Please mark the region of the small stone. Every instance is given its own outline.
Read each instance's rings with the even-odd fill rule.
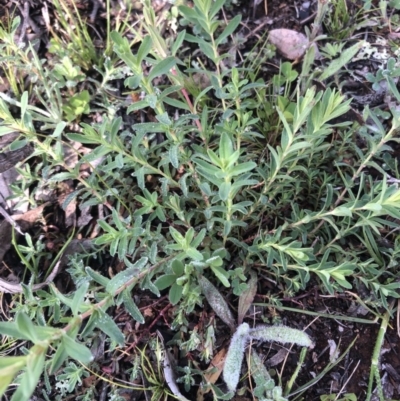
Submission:
[[[299,32],[293,30],[285,29],[274,29],[269,32],[269,40],[277,49],[284,57],[290,60],[295,60],[300,58],[303,56],[309,45],[309,41],[307,37],[303,34]]]

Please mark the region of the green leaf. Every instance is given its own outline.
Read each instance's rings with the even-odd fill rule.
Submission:
[[[348,64],[351,60],[358,52],[364,45],[365,43],[364,41],[360,41],[351,47],[347,49],[342,52],[340,57],[330,62],[319,77],[319,80],[323,81],[333,75],[338,71],[344,66]]]
[[[227,201],[229,197],[231,189],[231,183],[229,182],[223,182],[220,187],[219,190],[219,197],[220,197],[222,201]]]
[[[179,8],[178,9],[181,14],[187,19],[190,20],[197,20],[198,16],[197,12],[193,9],[187,6],[182,5],[177,7]],[[186,36],[188,35],[187,33]]]
[[[364,210],[369,210],[375,212],[381,212],[383,208],[381,204],[377,203],[369,202],[371,203],[368,203],[361,208]]]
[[[0,397],[2,397],[10,384],[19,371],[23,369],[26,365],[28,356],[20,356],[16,357],[0,357],[0,378],[1,376],[0,385]]]
[[[163,275],[158,278],[154,283],[156,287],[160,290],[164,290],[164,289],[169,287],[174,283],[176,282],[177,276],[174,274],[166,274],[168,275]]]
[[[65,352],[72,358],[84,364],[90,363],[93,359],[92,353],[87,347],[73,339],[67,334],[62,335],[62,343],[65,349]]]
[[[0,332],[3,336],[7,336],[11,337],[15,339],[28,340],[30,340],[29,334],[24,331],[21,331],[18,326],[15,322],[0,322]]]
[[[10,151],[15,151],[20,149],[24,147],[29,142],[25,139],[21,140],[13,141],[9,146]]]
[[[179,155],[178,157],[179,151],[179,145],[174,145],[169,148],[169,158],[171,163],[175,168],[179,168]]]
[[[119,46],[123,47],[125,44],[124,40],[122,36],[119,32],[115,31],[112,31],[110,34],[110,36],[114,43],[118,45]]]
[[[174,259],[171,265],[172,269],[176,276],[182,276],[184,273],[184,265],[180,260]]]
[[[85,155],[82,159],[82,161],[89,163],[90,163],[105,156],[111,152],[112,150],[109,145],[103,145],[99,146],[89,153]]]
[[[203,255],[198,251],[194,248],[192,247],[188,247],[190,248],[185,249],[185,252],[188,257],[196,261],[200,261],[203,260]]]
[[[140,65],[140,64],[149,53],[152,48],[152,40],[150,36],[148,35],[146,35],[143,39],[137,53],[137,63],[139,67]]]
[[[10,368],[12,370],[17,369],[16,371],[20,370],[26,365],[26,361],[27,357],[26,355],[22,356],[16,356],[12,357],[6,356],[0,358],[0,369],[6,369]]]
[[[6,126],[0,126],[0,137],[8,134],[14,132],[14,129]]]
[[[215,17],[215,16],[220,10],[223,6],[225,4],[226,0],[215,0],[212,4],[211,9],[210,7],[209,15],[211,19]]]
[[[232,141],[227,133],[223,132],[221,136],[219,147],[219,155],[222,162],[227,164],[229,161],[231,157],[234,152]]]
[[[125,307],[128,312],[138,323],[143,324],[145,323],[145,319],[133,300],[130,290],[127,289],[122,292],[123,302]]]
[[[176,305],[180,300],[182,296],[183,288],[183,287],[175,283],[171,286],[169,293],[169,299],[172,305]]]
[[[71,304],[71,309],[74,316],[77,316],[80,311],[80,307],[83,302],[84,298],[86,295],[88,290],[89,284],[88,282],[84,282],[84,283],[77,287]]]
[[[229,172],[230,175],[232,176],[236,176],[247,172],[252,170],[257,167],[257,164],[253,162],[244,162],[246,163],[242,163],[232,168]]]
[[[16,318],[16,322],[18,330],[31,341],[35,344],[38,340],[37,333],[34,325],[28,316],[24,313],[18,313]]]
[[[132,126],[133,129],[138,131],[140,133],[145,132],[146,134],[151,133],[165,132],[166,129],[164,124],[158,123],[137,123]]]
[[[232,19],[221,34],[217,39],[216,42],[215,40],[217,46],[218,46],[230,35],[234,32],[239,25],[241,21],[241,15],[237,15]]]
[[[124,335],[116,324],[111,318],[109,315],[102,311],[99,311],[100,317],[96,321],[96,326],[110,337],[110,339],[118,344],[118,345],[123,346],[125,339]]]
[[[63,131],[67,125],[67,123],[63,121],[62,121],[57,124],[55,129],[53,133],[52,132],[51,137],[55,138],[59,138],[61,135]]]
[[[185,237],[185,245],[189,247],[193,239],[194,235],[195,232],[193,227],[190,227],[188,231],[186,232]]]
[[[186,30],[182,30],[184,31],[179,32],[172,46],[171,47],[171,53],[174,57],[180,48],[182,44],[186,34]]]
[[[58,346],[57,350],[53,356],[52,354],[52,357],[49,374],[53,374],[58,371],[58,370],[62,365],[68,357],[68,354],[66,350],[65,346],[61,341]]]
[[[135,263],[130,267],[114,276],[108,283],[106,287],[106,291],[111,294],[113,294],[120,288],[135,277],[137,277],[139,273],[141,273],[148,261],[148,258],[144,257]]]
[[[283,343],[293,343],[298,345],[307,347],[311,347],[313,344],[309,336],[304,332],[300,330],[288,327],[281,325],[277,325],[273,326],[260,326],[249,330],[249,336],[254,339],[261,341],[273,341]]]
[[[176,62],[176,61],[175,57],[171,56],[157,63],[150,72],[148,78],[150,81],[157,77],[160,77],[165,74],[168,74],[171,69],[175,66]]]
[[[197,235],[193,241],[191,242],[191,246],[197,249],[199,247],[203,240],[207,232],[205,228],[203,228]]]
[[[110,281],[111,280],[104,276],[103,276],[89,267],[85,267],[85,272],[95,281],[99,284],[103,286],[103,287],[107,287],[107,286]]]
[[[127,114],[129,114],[133,111],[137,111],[149,107],[148,101],[146,100],[139,100],[139,101],[132,103],[127,109]]]
[[[187,111],[190,112],[191,112],[191,108],[185,102],[169,97],[165,97],[161,100],[165,103],[176,108],[182,109]]]
[[[229,275],[227,271],[221,267],[220,266],[216,266],[211,264],[210,267],[211,269],[224,286],[228,288],[230,287],[230,283],[228,279],[229,277]]]
[[[259,386],[263,386],[268,383],[271,379],[271,377],[263,362],[254,349],[251,350],[250,361],[250,369],[251,375],[255,382],[257,387]]]
[[[27,91],[24,91],[21,97],[20,104],[21,104],[20,108],[21,112],[21,119],[22,121],[27,110],[28,105],[29,95]]]
[[[78,142],[84,144],[99,144],[99,139],[95,138],[97,137],[92,137],[85,135],[74,133],[68,133],[66,135],[69,140],[72,141]]]
[[[175,229],[174,227],[170,226],[169,229],[171,235],[177,244],[183,247],[184,247],[186,243],[185,239],[180,232]]]
[[[10,400],[13,401],[28,401],[35,390],[39,381],[40,377],[43,372],[44,368],[45,355],[47,348],[40,345],[35,345],[30,351],[27,357],[26,370],[23,374],[20,379],[20,384]]]

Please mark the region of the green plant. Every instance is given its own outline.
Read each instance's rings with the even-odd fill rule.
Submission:
[[[268,371],[264,365],[261,359],[256,352],[252,350],[250,357],[250,362],[247,364],[251,367],[250,373],[256,385],[256,386],[253,390],[255,398],[256,396],[259,400],[270,401],[287,401],[287,398],[282,397],[282,389],[280,386],[276,386],[274,381],[271,377]]]
[[[22,92],[22,81],[17,73],[12,95],[0,94],[0,135],[17,132],[13,150],[29,143],[35,148],[31,161],[19,168],[23,176],[13,186],[21,201],[35,206],[41,201],[37,194],[64,181],[74,183],[74,188],[61,203],[64,209],[76,202],[80,209],[96,208],[98,235],[93,239],[95,260],[75,255],[68,270],[73,283],[63,293],[55,286],[34,292],[32,285],[40,281],[40,263],[55,257],[31,232],[13,244],[28,270],[22,294],[16,295],[9,322],[0,322],[0,331],[10,343],[16,339],[29,342],[25,355],[11,355],[0,360],[1,394],[5,394],[10,383],[20,383],[11,400],[28,400],[44,371],[72,386],[86,374],[74,360],[89,364],[91,340],[100,330],[108,338],[107,349],[113,356],[127,345],[124,331],[113,319],[114,310],[124,310],[138,326],[149,324],[132,294],[143,291],[157,298],[165,290],[173,307],[171,327],[179,333],[176,343],[188,352],[197,352],[207,360],[212,357],[216,341],[212,317],[206,321],[207,333],[188,324],[205,297],[219,318],[234,331],[237,325],[227,305],[232,294],[243,298],[254,285],[246,278],[255,273],[274,284],[276,292],[268,295],[273,307],[282,306],[282,299],[307,289],[311,281],[318,292],[338,294],[363,284],[374,296],[363,303],[380,319],[382,307],[389,310],[388,297],[399,298],[399,242],[396,219],[400,218],[400,191],[391,177],[400,177],[394,160],[382,167],[377,162],[391,159],[391,144],[398,141],[400,114],[393,108],[385,121],[378,112],[365,108],[363,127],[352,121],[337,122],[350,108],[350,103],[327,79],[339,74],[363,44],[358,42],[340,53],[340,45],[325,47],[330,59],[322,72],[315,68],[311,47],[299,74],[290,63],[283,63],[267,81],[249,68],[230,67],[231,56],[223,45],[240,23],[239,16],[223,23],[218,16],[225,1],[195,0],[194,7],[177,7],[187,29],[166,40],[161,33],[150,1],[145,0],[143,27],[135,32],[135,41],[130,41],[117,29],[108,35],[107,57],[99,57],[85,33],[83,21],[75,18],[78,31],[68,33],[77,42],[65,47],[61,38],[53,37],[53,49],[58,49],[51,67],[41,60],[32,46],[23,51],[8,32],[0,30],[3,51],[0,61],[11,71],[12,62],[36,84]],[[308,337],[298,340],[299,332],[280,327],[249,329],[242,310],[226,367],[228,386],[232,392],[238,384],[245,345],[252,338],[310,345]],[[253,355],[249,363],[259,398],[277,400],[292,395],[293,378],[285,391],[269,378]],[[155,370],[143,354],[143,362],[154,400],[168,397],[163,381],[160,355]],[[140,92],[142,97],[128,106],[111,94],[116,80],[124,80],[127,90]],[[393,84],[398,73],[395,59],[385,69],[370,78],[374,85],[385,79],[392,94],[399,96]],[[188,77],[197,73],[209,78],[206,87],[188,88]],[[102,263],[109,255],[122,264],[122,271],[108,273]],[[79,145],[74,166],[65,162],[65,148],[75,149],[72,144]],[[194,385],[189,378],[193,365],[183,367],[181,380],[188,389]],[[184,46],[199,50],[199,59],[192,64]],[[311,85],[316,77],[328,86],[322,91]],[[213,384],[214,398],[227,397]],[[88,44],[87,52],[79,63],[76,55]],[[100,72],[95,78],[86,75],[93,66]],[[102,116],[95,122],[88,117],[96,111]],[[141,112],[150,118],[142,123],[137,117]],[[327,10],[320,2],[319,21]],[[381,246],[382,237],[389,238],[389,247]]]
[[[353,13],[349,13],[348,7],[350,7],[345,0],[333,0],[331,6],[331,10],[326,15],[324,20],[324,24],[327,29],[328,33],[334,38],[338,40],[342,40],[346,38],[351,37],[355,30],[357,25],[354,20],[357,19],[358,13],[353,17]],[[349,2],[351,6],[355,7],[354,6],[353,2]]]
[[[95,64],[98,68],[105,59],[101,53],[96,47],[89,31],[88,24],[83,21],[78,10],[77,5],[75,1],[68,3],[64,0],[55,0],[54,5],[60,28],[58,32],[52,29],[52,38],[50,42],[49,52],[59,54],[57,55],[70,57],[73,62],[86,70],[91,69]],[[106,43],[105,56],[109,56],[111,53],[109,38],[107,38]],[[108,0],[107,2],[107,10],[110,6]]]
[[[367,80],[373,84],[372,87],[375,91],[382,91],[381,82],[385,81],[391,92],[399,102],[400,98],[400,94],[398,90],[396,85],[396,81],[400,75],[400,69],[398,65],[398,61],[394,58],[389,58],[391,59],[387,60],[386,68],[379,68],[375,75],[370,73],[366,75]]]

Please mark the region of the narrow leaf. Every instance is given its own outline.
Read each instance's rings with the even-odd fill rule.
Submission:
[[[72,358],[77,360],[82,363],[86,364],[92,361],[93,357],[90,350],[84,345],[79,343],[75,340],[70,337],[69,335],[65,334],[62,338],[62,344],[64,345],[66,353]]]
[[[230,21],[224,30],[218,38],[217,37],[216,44],[219,45],[223,42],[223,40],[227,37],[233,33],[239,25],[241,20],[241,15],[237,15]]]
[[[0,322],[0,334],[11,337],[15,339],[28,340],[30,339],[29,335],[23,331],[21,331],[15,322]]]
[[[24,313],[19,313],[16,318],[16,322],[18,330],[22,333],[33,342],[36,343],[38,340],[37,334],[35,330],[35,326],[34,325],[28,316]]]
[[[249,336],[254,339],[262,341],[274,341],[282,343],[294,343],[301,346],[311,347],[313,344],[309,336],[303,331],[287,327],[285,326],[278,325],[274,326],[262,326],[249,330]]]
[[[219,266],[216,266],[212,264],[210,266],[211,269],[224,286],[228,288],[230,287],[230,283],[228,279],[229,275],[226,271],[226,270]]]
[[[248,283],[248,288],[244,291],[242,293],[239,298],[238,311],[238,324],[242,324],[244,316],[245,316],[249,308],[253,302],[255,296],[257,291],[257,274],[253,271],[250,273],[251,277]]]
[[[225,361],[223,373],[223,378],[229,390],[233,392],[236,390],[239,381],[241,368],[245,349],[248,339],[248,334],[250,329],[248,323],[242,323],[237,329],[235,333],[232,337],[228,352]]]
[[[89,284],[90,283],[86,282],[78,286],[78,287],[76,291],[72,300],[71,309],[74,316],[78,315],[78,314],[80,310],[80,306],[83,302],[88,289]]]
[[[96,282],[104,287],[106,287],[110,281],[111,280],[104,276],[103,276],[89,267],[86,267],[85,270],[88,275]]]
[[[124,290],[122,296],[124,305],[128,312],[135,320],[141,324],[145,324],[145,319],[133,300],[131,293],[129,290]]]
[[[153,68],[150,72],[148,78],[149,80],[153,80],[154,78],[159,77],[165,74],[166,74],[175,66],[176,62],[175,58],[171,56],[161,61],[156,65]]]
[[[147,263],[148,258],[142,258],[126,270],[122,271],[112,278],[106,287],[106,291],[111,294],[113,294],[120,288],[130,280],[138,275]]]
[[[140,64],[148,54],[150,51],[152,47],[152,41],[150,36],[148,35],[143,38],[143,39],[137,53],[137,63]]]
[[[344,66],[349,63],[352,59],[364,45],[364,41],[360,41],[351,47],[342,52],[340,57],[330,62],[328,66],[324,70],[322,74],[321,74],[319,78],[321,81],[326,79],[333,75]]]
[[[96,321],[96,326],[111,338],[111,340],[122,346],[124,343],[125,338],[122,332],[117,325],[111,318],[109,315],[102,311],[99,311],[100,315],[99,319],[97,320]]]
[[[62,365],[67,358],[68,358],[68,354],[66,350],[65,346],[61,341],[58,346],[56,353],[52,356],[52,359],[49,374],[54,374]]]
[[[218,316],[233,330],[234,330],[236,326],[235,321],[231,312],[224,298],[213,284],[207,279],[203,275],[199,279],[199,283],[203,293],[210,305]]]
[[[20,379],[20,385],[12,396],[11,401],[28,401],[35,390],[40,378],[44,368],[45,353],[47,349],[47,347],[36,345],[30,351],[27,358],[27,363],[26,370],[23,374]]]

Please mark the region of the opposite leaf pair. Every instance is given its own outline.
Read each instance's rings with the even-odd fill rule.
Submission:
[[[300,346],[311,347],[313,344],[309,336],[302,331],[284,326],[273,326],[269,327],[265,326],[261,326],[251,329],[247,323],[241,323],[232,338],[231,342],[225,361],[223,376],[225,382],[228,388],[231,392],[235,392],[239,380],[241,367],[246,346],[249,340],[253,339],[263,341],[275,341],[283,343],[294,343],[300,345]]]

